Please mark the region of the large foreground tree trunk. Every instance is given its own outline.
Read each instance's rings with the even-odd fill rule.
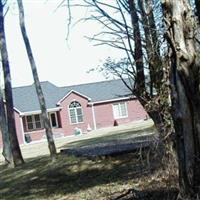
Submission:
[[[12,153],[11,148],[10,140],[9,136],[7,123],[6,112],[4,103],[3,98],[3,91],[1,87],[0,88],[0,129],[2,134],[3,146],[3,150],[2,155],[4,156],[6,164],[8,164],[10,166],[14,166]]]
[[[0,47],[2,63],[4,75],[5,93],[6,108],[7,120],[8,131],[11,145],[11,148],[13,156],[14,165],[18,165],[24,163],[19,145],[19,143],[17,137],[15,122],[15,119],[13,105],[12,88],[11,83],[10,68],[8,59],[8,55],[6,42],[4,26],[3,6],[2,1],[0,0]]]
[[[176,142],[178,159],[179,169],[179,183],[182,194],[190,197],[196,195],[200,186],[200,107],[199,72],[200,68],[199,57],[199,48],[195,42],[194,29],[196,26],[192,13],[191,8],[187,0],[165,0],[163,3],[163,9],[164,11],[167,30],[167,38],[171,48],[171,76],[172,98],[172,114],[176,135]]]
[[[199,24],[200,22],[200,0],[195,0],[196,11],[196,15],[197,13]]]
[[[35,85],[36,90],[40,106],[43,123],[46,132],[47,142],[48,140],[48,145],[50,152],[50,154],[53,161],[56,157],[56,149],[53,137],[52,129],[50,123],[47,112],[46,105],[44,97],[40,83],[38,75],[35,61],[33,55],[30,43],[27,34],[25,25],[24,10],[22,2],[22,0],[17,0],[19,9],[19,18],[21,31],[26,49],[29,60],[31,67]]]

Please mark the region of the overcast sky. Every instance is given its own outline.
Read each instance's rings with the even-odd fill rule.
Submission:
[[[59,86],[76,84],[99,81],[105,79],[102,75],[96,72],[90,73],[91,74],[86,73],[89,69],[97,66],[109,56],[117,57],[118,53],[107,47],[94,47],[94,43],[85,38],[86,35],[91,35],[97,31],[101,27],[93,23],[80,23],[72,28],[70,31],[70,36],[68,41],[66,41],[67,31],[67,10],[65,6],[55,11],[56,8],[60,1],[58,0],[23,0],[24,4],[26,23],[28,33],[37,65],[40,80],[43,81],[47,80]],[[12,83],[14,87],[31,84],[33,83],[32,75],[20,31],[19,26],[17,5],[15,0],[12,0],[11,8],[10,8],[5,20],[7,41],[11,68]],[[78,9],[73,16],[74,21],[85,14],[86,10]]]

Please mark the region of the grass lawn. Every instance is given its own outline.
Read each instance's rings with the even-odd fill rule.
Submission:
[[[79,140],[72,141],[65,144],[60,147],[60,149],[64,148],[75,147],[79,147],[86,146],[94,144],[105,143],[113,142],[130,139],[137,138],[138,138],[141,136],[146,136],[155,135],[155,129],[154,127],[150,127],[143,130],[134,130],[136,131],[131,130],[127,130],[123,132],[116,132],[112,134],[103,135],[98,137],[94,137],[86,138]]]
[[[170,188],[174,188],[174,181],[169,182],[169,177],[163,175],[163,171],[156,166],[149,166],[145,160],[142,161],[132,154],[128,154],[122,156],[112,157],[105,159],[88,160],[84,158],[67,157],[67,156],[60,155],[55,163],[51,163],[48,157],[44,156],[39,158],[27,159],[25,164],[15,169],[7,169],[2,164],[0,167],[0,200],[13,200],[17,199],[24,200],[28,200],[32,199],[41,200],[47,199],[52,200],[56,199],[57,200],[91,200],[96,199],[100,200],[107,199],[113,199],[123,193],[132,188],[139,189],[147,189],[162,188],[166,187]],[[149,196],[147,199],[150,200]]]
[[[70,136],[62,138],[59,138],[55,139],[56,148],[59,153],[60,149],[67,148],[73,146],[81,146],[86,145],[92,143],[97,143],[111,140],[119,138],[121,139],[125,139],[131,137],[135,137],[142,134],[144,135],[149,133],[150,132],[146,130],[148,129],[152,129],[153,128],[153,124],[152,120],[146,120],[148,121],[143,121],[130,123],[123,125],[122,125],[115,127],[103,128],[98,130],[92,131],[87,134],[84,134],[76,136]],[[49,155],[49,151],[48,146],[46,141],[41,141],[43,142],[35,143],[31,143],[27,145],[22,145],[21,148],[22,153],[24,158],[32,158],[47,155]],[[2,155],[0,153],[0,164],[2,163],[4,159]]]
[[[147,154],[143,153],[143,157],[138,157],[136,153],[131,153],[119,156],[109,157],[102,159],[99,158],[91,160],[85,158],[62,155],[58,155],[58,158],[56,162],[52,163],[47,155],[48,150],[45,143],[39,143],[37,144],[29,145],[22,147],[22,152],[25,158],[26,163],[25,164],[14,169],[7,169],[4,165],[0,165],[0,199],[4,200],[13,200],[17,199],[24,200],[34,199],[39,200],[47,199],[52,200],[56,199],[57,200],[92,200],[94,199],[99,200],[114,199],[121,194],[125,193],[130,189],[143,190],[147,191],[140,200],[158,200],[162,199],[164,192],[171,194],[171,190],[176,186],[176,176],[170,176],[170,174],[159,166],[156,156],[152,154],[148,163],[146,158]],[[113,134],[100,133],[92,136],[87,135],[83,135],[81,139],[82,143],[78,142],[80,138],[79,136],[74,138],[68,139],[68,142],[60,140],[56,140],[57,147],[61,148],[71,142],[69,145],[77,145],[90,144],[93,138],[94,142],[106,140],[106,134],[109,139],[123,138],[132,137],[134,134],[133,130],[130,134],[127,128],[117,132],[113,131]],[[151,197],[148,193],[150,191],[154,191],[155,195]],[[134,130],[141,134],[141,129],[138,128]],[[162,192],[163,188],[168,188],[169,192],[165,190]],[[145,127],[150,128],[151,126]]]
[[[88,145],[108,142],[115,141],[124,140],[141,136],[150,135],[155,134],[155,130],[152,120],[147,120],[149,121],[142,121],[134,123],[131,123],[114,127],[104,128],[87,133],[89,134],[79,136],[73,140],[71,140],[62,145],[59,146],[59,149],[71,147],[79,147]]]

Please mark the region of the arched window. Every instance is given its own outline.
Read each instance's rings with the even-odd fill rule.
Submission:
[[[82,108],[80,103],[76,101],[73,101],[69,106],[69,110],[70,120],[72,124],[79,123],[83,122],[83,113]]]

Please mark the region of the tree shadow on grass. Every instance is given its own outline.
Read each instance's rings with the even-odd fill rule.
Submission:
[[[120,195],[115,197],[111,197],[110,200],[177,200],[179,194],[177,188],[172,188],[168,189],[164,188],[161,187],[161,188],[145,190],[139,190],[131,189]]]
[[[32,199],[49,198],[56,195],[66,195],[71,194],[97,186],[100,186],[104,184],[119,182],[125,182],[130,180],[144,177],[149,175],[159,168],[159,165],[154,161],[150,168],[147,163],[143,163],[131,153],[130,154],[102,159],[89,160],[84,158],[66,157],[68,156],[59,155],[57,160],[55,163],[51,163],[49,157],[41,157],[27,160],[25,165],[12,169],[7,169],[3,166],[0,166],[0,199],[5,199],[9,200],[18,199]]]

